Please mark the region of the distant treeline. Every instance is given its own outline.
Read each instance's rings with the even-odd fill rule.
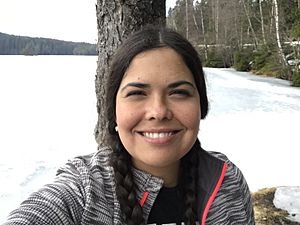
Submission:
[[[0,32],[0,55],[97,55],[96,44],[92,44],[80,42],[73,42],[44,38],[35,38],[23,36],[18,36],[6,34]]]

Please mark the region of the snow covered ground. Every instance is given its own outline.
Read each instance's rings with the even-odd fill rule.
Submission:
[[[300,102],[300,88],[290,87],[288,81],[251,75],[250,73],[241,72],[237,72],[232,69],[222,69],[206,68],[209,98],[211,102],[209,116],[201,123],[199,137],[205,149],[215,151],[220,151],[226,154],[242,171],[245,176],[252,191],[265,187],[288,186],[300,186],[300,179],[298,171],[300,171],[299,156]]]
[[[94,81],[97,57],[75,56],[0,56],[0,149],[1,153],[0,166],[0,224],[8,213],[33,191],[52,180],[58,167],[64,164],[68,158],[89,153],[95,151],[97,147],[92,134],[97,120]],[[210,111],[208,116],[205,120],[201,121],[199,137],[204,148],[213,151],[220,151],[226,154],[242,171],[248,182],[251,192],[266,187],[290,186],[287,191],[278,192],[279,201],[293,206],[292,213],[299,215],[299,201],[300,172],[299,155],[300,104],[300,89],[291,87],[288,82],[272,78],[254,76],[248,73],[242,73],[229,69],[221,69],[205,68],[208,84],[208,90],[210,102]],[[294,203],[288,202],[291,195]]]
[[[278,187],[276,190],[273,203],[274,203],[275,207],[288,211],[290,215],[289,214],[288,218],[293,221],[300,222],[300,188],[299,186],[297,187]]]

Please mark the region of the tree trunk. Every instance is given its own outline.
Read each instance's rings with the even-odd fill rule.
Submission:
[[[219,44],[219,0],[216,0],[215,3],[215,30],[216,44]]]
[[[284,67],[287,66],[287,62],[281,45],[280,35],[279,26],[279,19],[278,4],[277,0],[273,0],[274,4],[274,11],[275,23],[276,39],[279,52],[279,54],[282,60],[282,63]]]
[[[106,145],[107,135],[107,122],[105,117],[106,91],[109,69],[109,64],[115,51],[121,43],[124,38],[129,34],[147,24],[158,24],[165,25],[165,15],[166,11],[165,0],[97,0],[96,11],[97,18],[98,38],[97,48],[98,52],[98,56],[97,71],[95,83],[97,102],[98,121],[95,128],[95,137],[99,146]]]
[[[200,31],[198,23],[195,16],[195,11],[193,7],[192,13],[194,24],[196,28],[198,34],[200,34]]]
[[[236,29],[234,29],[236,40],[236,46],[239,46],[237,47],[242,48],[239,37],[240,36],[239,33],[239,28],[238,21],[240,22],[239,16],[239,12],[237,8],[238,8],[238,4],[236,1],[234,9],[234,28]]]
[[[188,8],[189,4],[188,6],[188,0],[185,0],[185,8],[186,12],[185,10],[186,25],[186,39],[189,39],[189,17]]]
[[[263,40],[263,44],[266,45],[265,31],[264,28],[264,17],[262,7],[262,0],[259,0],[259,7],[260,11],[261,23],[262,34]]]
[[[277,0],[273,0],[274,6],[274,10],[275,24],[276,38],[278,49],[279,55],[281,59],[284,74],[282,74],[282,78],[285,79],[290,79],[290,72],[289,70],[287,61],[284,53],[282,47],[280,38],[279,23],[279,17],[278,4]]]
[[[244,9],[249,25],[249,27],[253,36],[254,40],[255,48],[257,48],[258,43],[256,35],[254,30],[252,24],[250,17],[249,12],[246,6],[245,1],[246,0],[242,0],[243,5]]]
[[[271,13],[270,24],[269,28],[270,27],[269,31],[270,35],[272,34],[273,30],[274,16],[274,5],[272,0],[271,4],[272,8],[271,6]]]
[[[201,24],[202,29],[203,41],[205,48],[205,60],[209,59],[208,58],[208,50],[206,38],[206,33],[205,31],[204,20],[202,6],[200,6],[200,10]]]

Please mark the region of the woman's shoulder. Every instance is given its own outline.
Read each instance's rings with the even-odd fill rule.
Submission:
[[[226,154],[221,152],[215,151],[207,151],[202,149],[201,153],[202,155],[206,155],[206,157],[211,159],[211,160],[219,162],[219,164],[223,165],[226,164],[226,171],[237,170],[239,170],[239,168],[228,158]]]
[[[227,162],[231,162],[230,161],[226,155],[224,153],[215,151],[207,151],[207,153],[213,157],[214,157],[227,163]]]
[[[221,161],[226,164],[226,170],[225,177],[229,178],[230,177],[234,179],[244,179],[243,175],[241,171],[238,166],[227,157],[227,155],[221,152],[211,151],[206,152],[213,157]]]
[[[218,152],[207,152],[210,156],[222,161],[226,168],[223,181],[213,203],[211,210],[211,215],[215,215],[209,219],[220,217],[218,220],[223,221],[222,224],[231,224],[230,220],[233,222],[240,221],[239,225],[240,224],[254,224],[253,209],[251,199],[250,191],[248,185],[244,176],[242,172],[225,154]],[[219,210],[223,212],[228,211],[224,214],[228,215],[228,218],[224,217],[224,215],[218,214]]]
[[[98,148],[98,150],[85,155],[80,155],[70,159],[67,161],[66,165],[72,165],[79,168],[81,167],[85,167],[89,168],[94,166],[97,165],[109,165],[110,156],[112,152],[112,150],[108,147],[100,147],[102,148]]]
[[[235,186],[239,189],[242,184],[242,187],[248,189],[247,184],[242,172],[236,164],[230,160],[230,158],[225,154],[221,152],[213,151],[207,151],[203,150],[202,154],[205,155],[206,161],[208,158],[211,162],[208,163],[212,164],[212,162],[220,168],[220,172],[223,168],[225,170],[223,183],[222,187],[228,187],[233,188],[231,187]]]
[[[111,173],[112,169],[110,165],[110,156],[112,152],[111,148],[105,147],[101,147],[103,148],[100,148],[96,151],[92,153],[85,155],[75,157],[72,159],[68,160],[68,162],[64,165],[58,169],[57,174],[58,177],[66,175],[72,175],[70,176],[81,178],[79,179],[83,181],[88,180],[92,177],[96,176],[97,177],[101,177],[105,176],[106,173]]]

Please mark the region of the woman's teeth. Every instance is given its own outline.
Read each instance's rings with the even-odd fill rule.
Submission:
[[[160,133],[144,132],[143,135],[144,136],[148,138],[156,139],[159,138],[163,138],[171,136],[174,132]]]

